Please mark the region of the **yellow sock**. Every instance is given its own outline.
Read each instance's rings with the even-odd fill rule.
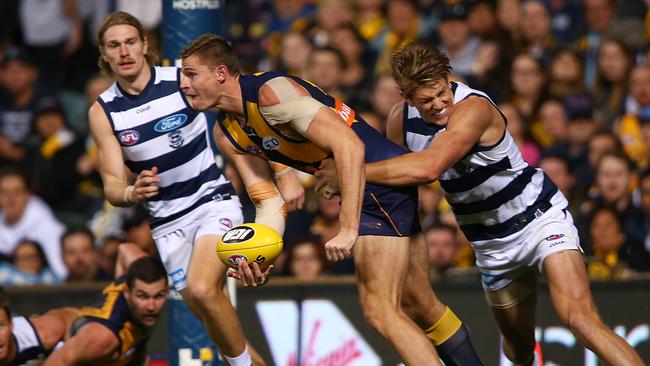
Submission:
[[[441,318],[433,325],[425,331],[427,337],[432,340],[435,347],[443,343],[458,331],[462,324],[461,320],[456,315],[448,306],[446,308]]]

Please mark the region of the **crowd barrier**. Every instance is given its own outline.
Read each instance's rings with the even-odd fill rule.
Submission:
[[[285,366],[398,365],[399,360],[387,344],[366,325],[358,300],[354,279],[350,277],[329,277],[310,284],[289,279],[275,278],[263,288],[239,288],[237,292],[237,307],[248,339],[271,365]],[[595,302],[605,323],[634,346],[646,363],[650,361],[650,280],[623,282],[593,282],[591,286]],[[439,297],[453,309],[469,327],[475,347],[486,365],[510,365],[499,351],[500,337],[484,298],[479,283],[434,285]],[[596,366],[599,362],[590,351],[584,349],[555,315],[547,286],[540,283],[537,312],[536,336],[542,346],[544,359],[547,364]],[[14,311],[24,314],[38,313],[53,307],[89,305],[100,294],[102,284],[85,286],[67,286],[7,288]],[[178,359],[168,355],[170,335],[179,334],[178,323],[164,315],[157,327],[150,342],[149,351],[155,358]],[[198,350],[194,350],[192,356],[196,361],[195,365],[215,365],[219,362],[200,363]]]

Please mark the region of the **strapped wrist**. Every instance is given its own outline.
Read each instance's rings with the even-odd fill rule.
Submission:
[[[131,194],[134,190],[134,186],[132,185],[128,185],[130,186],[127,186],[124,192],[124,196],[123,198],[124,202],[128,205],[134,204],[136,202],[132,200],[131,199]]]

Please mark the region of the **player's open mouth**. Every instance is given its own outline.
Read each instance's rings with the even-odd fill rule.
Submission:
[[[434,115],[434,117],[438,118],[443,116],[447,111],[447,108],[444,108],[444,109]]]

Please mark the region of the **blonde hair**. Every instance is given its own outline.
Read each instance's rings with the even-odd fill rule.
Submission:
[[[452,69],[450,65],[449,59],[442,51],[416,42],[408,43],[405,47],[394,52],[391,57],[391,67],[393,76],[402,93],[407,97],[411,97],[417,88],[423,87],[439,81],[447,82],[450,73]]]
[[[184,59],[192,55],[196,54],[199,58],[201,62],[206,64],[209,68],[215,68],[220,65],[225,65],[231,74],[239,74],[240,65],[239,60],[227,40],[220,36],[213,34],[207,33],[200,36],[184,48],[181,52],[181,59]]]
[[[107,30],[112,27],[118,25],[129,25],[134,27],[138,32],[140,40],[144,42],[145,38],[145,31],[139,20],[131,14],[124,12],[115,12],[106,16],[100,25],[97,32],[97,43],[99,47],[100,53],[98,61],[98,65],[101,71],[107,75],[112,76],[113,72],[110,67],[109,63],[103,59],[104,36]],[[148,66],[155,66],[158,62],[158,56],[149,48],[145,56]]]

